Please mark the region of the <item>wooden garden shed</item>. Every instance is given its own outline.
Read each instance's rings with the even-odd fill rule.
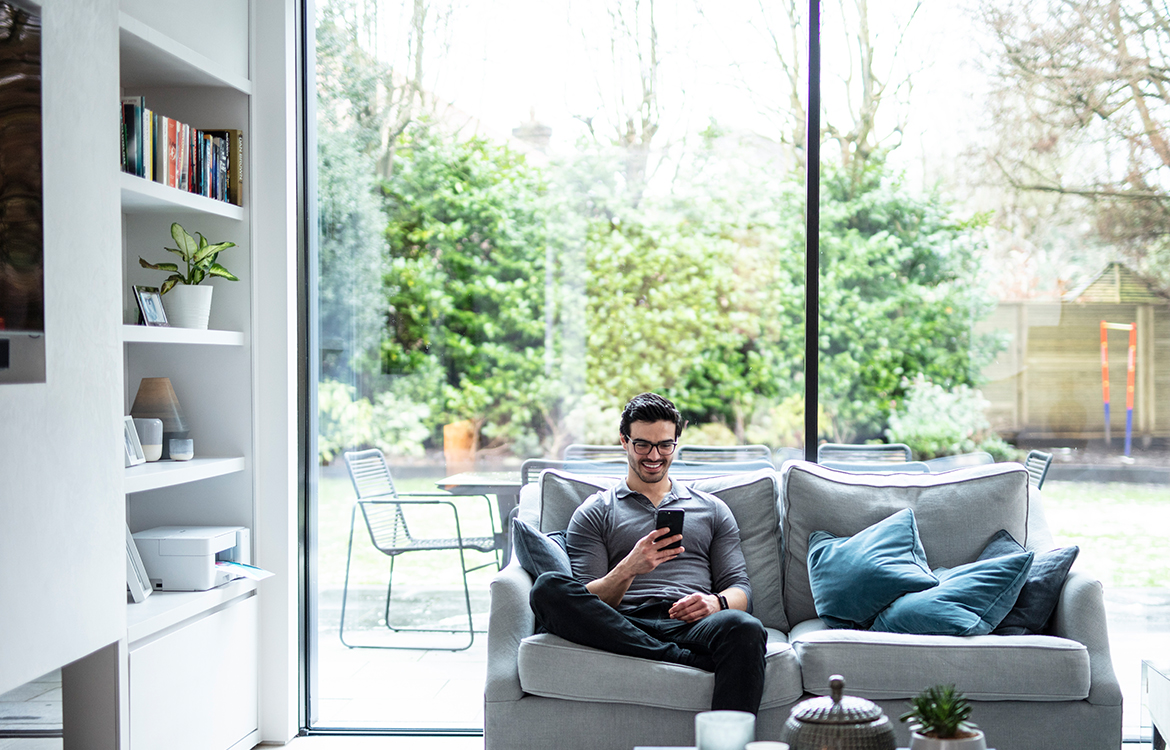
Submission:
[[[1137,325],[1133,435],[1136,442],[1147,445],[1153,437],[1170,437],[1170,301],[1121,263],[1110,263],[1098,276],[1058,301],[1001,301],[992,316],[978,325],[980,332],[994,331],[1005,338],[1008,347],[984,371],[983,395],[992,402],[988,415],[999,434],[1011,439],[1097,440],[1105,436],[1101,356],[1101,322]],[[1126,379],[1129,337],[1128,331],[1108,331],[1112,436],[1124,437],[1126,409]]]

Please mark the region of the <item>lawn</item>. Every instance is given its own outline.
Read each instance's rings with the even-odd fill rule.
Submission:
[[[1149,588],[1170,588],[1170,486],[1148,484],[1065,482],[1045,482],[1042,497],[1048,521],[1058,545],[1079,545],[1080,552],[1074,568],[1098,577],[1106,587]]]

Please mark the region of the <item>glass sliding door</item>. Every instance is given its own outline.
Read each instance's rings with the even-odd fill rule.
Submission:
[[[681,442],[694,445],[764,444],[782,458],[802,453],[804,440],[805,21],[801,5],[656,3],[651,0],[459,3],[320,0],[308,13],[314,32],[316,183],[315,292],[316,440],[311,609],[315,613],[309,703],[313,729],[481,732],[488,590],[499,551],[410,553],[390,557],[376,548],[375,505],[356,506],[345,453],[376,448],[385,457],[399,493],[440,492],[450,474],[491,471],[502,483],[517,482],[523,459],[561,457],[570,444],[616,445],[619,410],[632,395],[652,389],[674,400],[690,423]],[[456,498],[462,536],[493,537],[507,524],[494,490],[487,499]],[[405,520],[416,535],[444,535],[441,516]]]
[[[963,454],[987,454],[996,461],[1024,461],[1032,450],[1053,457],[1040,494],[1058,544],[1081,547],[1075,567],[1103,580],[1114,663],[1125,697],[1125,737],[1150,735],[1140,724],[1140,661],[1157,653],[1170,628],[1170,566],[1166,551],[1170,502],[1170,318],[1165,206],[1170,162],[1163,145],[1170,109],[1155,74],[1169,39],[1153,5],[1123,2],[1106,7],[1080,2],[873,3],[852,0],[824,6],[819,375],[819,440],[846,443],[905,443],[918,461]],[[1116,75],[1135,54],[1152,67]]]

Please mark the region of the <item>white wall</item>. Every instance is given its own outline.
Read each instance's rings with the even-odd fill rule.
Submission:
[[[117,181],[119,152],[117,0],[42,0],[45,271],[47,383],[34,385],[0,385],[0,692],[6,691],[118,640],[125,635],[124,499],[121,436],[122,397],[120,215]]]

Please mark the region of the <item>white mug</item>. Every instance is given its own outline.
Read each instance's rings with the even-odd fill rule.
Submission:
[[[755,715],[747,712],[722,710],[697,713],[695,720],[695,742],[697,750],[745,750],[746,745],[755,739]]]

